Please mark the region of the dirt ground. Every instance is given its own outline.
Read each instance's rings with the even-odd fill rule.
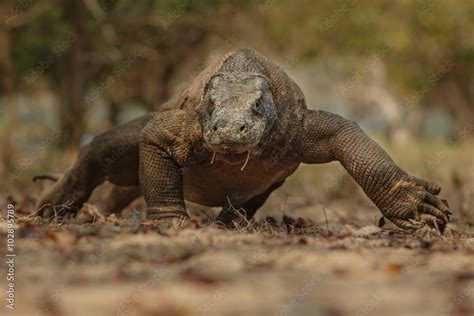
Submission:
[[[251,228],[244,232],[220,229],[214,226],[199,228],[189,227],[179,231],[160,231],[157,227],[137,224],[112,224],[113,218],[106,224],[81,224],[45,225],[21,222],[17,231],[16,284],[16,304],[15,315],[474,315],[474,234],[454,234],[448,237],[429,232],[414,234],[369,225],[359,229],[349,225],[330,224],[329,228],[318,227],[272,230],[267,226]]]
[[[430,168],[430,153],[441,151],[444,147],[407,148],[405,152],[389,151],[405,169],[441,184],[444,196],[456,214],[445,235],[428,230],[412,233],[399,230],[389,224],[382,228],[376,227],[380,214],[354,183],[337,165],[321,166],[305,166],[280,190],[273,195],[257,217],[257,222],[245,223],[237,230],[224,229],[214,224],[203,225],[194,220],[181,230],[164,230],[152,224],[140,222],[140,202],[119,215],[103,216],[94,213],[93,223],[61,222],[43,222],[31,214],[36,191],[27,189],[3,197],[2,215],[7,208],[7,202],[15,201],[16,225],[14,249],[15,256],[15,310],[11,311],[2,306],[2,315],[206,315],[474,315],[474,186],[473,141],[462,146],[446,147],[445,154]],[[1,303],[5,305],[7,270],[7,217],[0,219],[1,249]],[[192,214],[201,214],[202,207],[189,205]],[[263,220],[270,217],[274,218],[273,226]],[[82,219],[87,222],[87,211]]]

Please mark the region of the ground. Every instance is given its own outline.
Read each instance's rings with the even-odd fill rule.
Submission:
[[[389,152],[400,165],[411,173],[439,183],[443,188],[442,196],[455,211],[454,219],[446,234],[426,230],[415,233],[402,231],[388,224],[381,229],[376,226],[381,215],[337,164],[325,166],[305,166],[278,191],[258,214],[256,222],[244,223],[236,230],[224,229],[215,224],[201,225],[196,217],[180,231],[164,230],[150,223],[140,222],[140,201],[119,215],[99,216],[92,205],[85,208],[80,221],[44,222],[30,213],[38,189],[25,185],[25,190],[18,189],[10,196],[3,197],[2,209],[7,210],[7,202],[16,202],[15,271],[15,310],[13,315],[474,315],[474,183],[473,140],[460,143],[444,143],[414,144],[402,150],[387,147]],[[2,280],[1,303],[5,303],[6,249],[2,242]],[[0,221],[2,240],[8,235],[5,215]],[[202,214],[199,206],[189,205],[192,214]],[[264,220],[270,216],[275,219],[270,223]],[[90,214],[96,215],[92,224]]]

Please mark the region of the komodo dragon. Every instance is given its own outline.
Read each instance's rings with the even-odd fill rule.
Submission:
[[[388,220],[401,228],[413,230],[435,223],[443,227],[450,220],[451,210],[436,196],[441,191],[439,186],[408,174],[395,164],[385,151],[354,123],[330,112],[309,110],[306,105],[304,95],[296,83],[279,67],[252,49],[242,48],[224,56],[221,60],[207,67],[180,93],[164,105],[162,110],[140,117],[97,136],[88,144],[82,147],[77,161],[39,200],[40,215],[48,217],[78,211],[96,187],[106,180],[118,186],[135,186],[135,193],[130,195],[130,202],[140,194],[145,197],[147,218],[174,226],[177,218],[187,218],[184,200],[208,206],[224,207],[217,219],[229,222],[232,218],[229,207],[242,208],[250,219],[272,192],[283,184],[286,178],[296,170],[300,163],[312,164],[339,161]],[[70,207],[53,213],[53,207],[70,201]]]

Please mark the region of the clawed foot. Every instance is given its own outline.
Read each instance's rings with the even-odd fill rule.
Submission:
[[[383,206],[381,208],[386,217],[393,223],[401,228],[409,230],[419,230],[427,225],[443,232],[450,219],[452,212],[437,196],[441,190],[439,186],[430,182],[412,176],[407,179],[397,181],[391,188],[391,194],[387,201],[382,201]]]
[[[74,217],[77,213],[79,211],[80,207],[76,201],[75,196],[67,196],[58,193],[54,190],[51,190],[48,192],[39,199],[36,205],[36,214],[44,219],[51,219],[55,218],[60,219],[68,219]]]
[[[68,219],[75,216],[82,206],[82,204],[87,198],[86,190],[79,186],[74,185],[75,178],[70,175],[70,173],[66,173],[66,175],[59,178],[57,177],[53,179],[55,183],[45,191],[39,199],[36,205],[36,214],[45,219],[59,218],[64,219]]]
[[[69,219],[74,217],[77,213],[77,208],[73,204],[73,202],[67,202],[60,205],[56,205],[55,203],[46,203],[38,204],[37,210],[36,214],[46,220],[53,219]]]
[[[189,221],[189,217],[184,208],[180,206],[168,206],[164,207],[151,207],[146,209],[146,220],[155,223],[157,223],[160,228],[167,229],[177,229],[184,226]]]

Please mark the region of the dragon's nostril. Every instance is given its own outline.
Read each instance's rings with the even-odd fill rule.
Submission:
[[[245,124],[240,127],[240,132],[242,132],[246,129],[246,125]]]
[[[214,125],[212,129],[213,129],[214,132],[216,132],[218,128],[217,125],[218,124]]]

